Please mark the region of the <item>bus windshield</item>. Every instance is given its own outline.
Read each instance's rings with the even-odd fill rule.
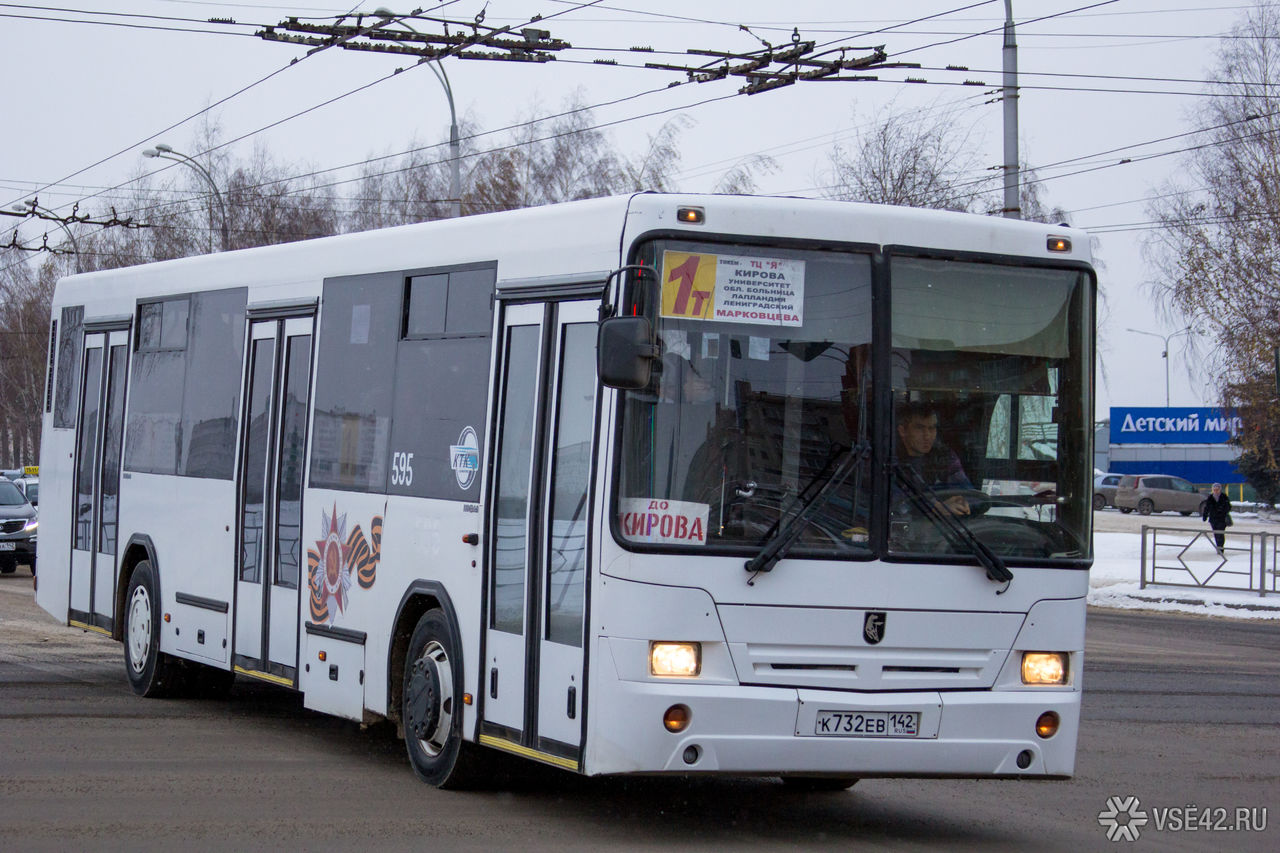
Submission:
[[[624,394],[616,530],[619,539],[634,546],[754,554],[806,506],[788,557],[869,558],[879,553],[902,559],[974,559],[976,546],[1020,564],[1087,560],[1090,522],[1089,397],[1091,285],[1081,270],[890,255],[884,282],[870,254],[658,240],[643,244],[636,260],[659,273],[634,277],[623,309],[653,318],[660,353],[649,387]],[[807,501],[847,452],[875,443],[882,466],[857,465],[810,506]],[[873,300],[889,301],[889,327],[873,331]],[[884,363],[873,363],[873,350],[884,353]]]
[[[644,246],[639,261],[659,271],[662,283],[647,275],[636,278],[627,310],[654,317],[661,355],[648,388],[625,395],[618,522],[625,541],[704,548],[758,548],[801,504],[801,495],[829,472],[846,450],[870,438],[871,258],[862,254],[657,241]],[[859,466],[806,513],[791,554],[868,555],[869,466]]]
[[[892,312],[890,378],[894,405],[888,549],[901,554],[965,553],[967,549],[946,532],[946,519],[958,521],[995,553],[1010,557],[1079,560],[1089,556],[1091,509],[1091,460],[1088,455],[1091,293],[1086,275],[1076,270],[1035,268],[896,256],[889,261]],[[904,478],[926,491],[929,506],[911,495]]]

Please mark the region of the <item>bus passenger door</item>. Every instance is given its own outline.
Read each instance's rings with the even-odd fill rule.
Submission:
[[[243,397],[244,411],[240,441],[238,549],[233,663],[237,672],[289,686],[296,685],[300,610],[302,482],[311,378],[313,317],[309,316],[251,320]]]
[[[504,317],[501,340],[502,362],[495,448],[496,463],[489,542],[488,601],[481,742],[527,754],[573,770],[580,767],[583,699],[583,655],[589,519],[589,484],[593,466],[596,404],[595,350],[598,301],[509,306]]]
[[[86,333],[84,345],[75,483],[76,502],[71,562],[69,623],[82,627],[109,633],[113,627],[116,568],[118,503],[129,336],[127,329]]]

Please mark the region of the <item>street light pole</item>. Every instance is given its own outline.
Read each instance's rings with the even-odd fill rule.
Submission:
[[[64,220],[52,211],[38,204],[38,200],[32,199],[22,203],[15,205],[10,209],[14,212],[29,215],[34,215],[38,213],[43,213],[59,224],[67,236],[75,255],[75,266],[77,274],[83,272],[82,259],[73,233]]]
[[[445,69],[437,62],[427,64],[441,83],[445,91],[451,115],[450,136],[450,181],[451,213],[452,219],[461,217],[460,158],[460,139],[452,90]]]
[[[461,217],[460,158],[460,141],[454,100],[451,86],[444,67],[438,60],[432,61],[424,57],[418,64],[427,64],[443,87],[446,95],[451,116],[450,135],[450,178],[451,218]],[[372,14],[388,18],[399,18],[394,13],[384,7],[380,7]],[[416,29],[402,20],[395,20],[399,24],[412,32],[419,33]]]
[[[217,201],[221,214],[221,250],[226,252],[229,248],[227,213],[225,203],[216,183],[208,171],[195,160],[165,144],[159,142],[154,149],[146,149],[141,152],[143,157],[165,159],[184,164],[192,168],[206,181]],[[213,207],[210,203],[209,212],[209,252],[213,254]]]
[[[1169,363],[1169,344],[1172,338],[1185,334],[1189,334],[1193,330],[1189,326],[1166,335],[1162,335],[1155,333],[1129,328],[1128,327],[1127,331],[1148,336],[1155,337],[1162,340],[1163,344],[1162,358],[1165,360],[1166,398],[1166,408],[1169,408],[1170,404]]]

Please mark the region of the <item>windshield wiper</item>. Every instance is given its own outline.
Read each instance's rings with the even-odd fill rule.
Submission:
[[[893,461],[892,468],[905,493],[914,505],[940,529],[953,547],[964,548],[976,556],[985,569],[988,578],[995,582],[1007,583],[1012,581],[1013,575],[1001,559],[962,522],[949,512],[940,507],[921,477],[914,469],[897,461]]]
[[[770,571],[799,538],[803,530],[803,524],[815,508],[822,504],[828,494],[840,485],[870,454],[870,442],[861,442],[851,448],[841,448],[831,458],[823,469],[805,488],[798,501],[799,507],[785,523],[780,523],[774,534],[755,557],[744,564],[745,571],[753,574]],[[842,460],[833,469],[831,464],[842,456]],[[806,499],[805,494],[813,490]]]

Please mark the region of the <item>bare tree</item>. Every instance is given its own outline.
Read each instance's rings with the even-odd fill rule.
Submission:
[[[1035,170],[1024,161],[1020,166],[1019,203],[1022,220],[1054,224],[1068,221],[1068,213],[1063,208],[1050,205],[1043,196],[1043,186]],[[1001,196],[998,201],[993,201],[990,212],[998,212],[1003,206],[1003,199]]]
[[[570,97],[559,114],[543,120],[526,119],[509,144],[480,157],[470,176],[470,201],[479,211],[513,209],[604,196],[641,187],[662,189],[679,156],[673,141],[680,125],[666,124],[651,141],[647,151],[633,162],[618,153],[605,132],[593,126],[592,112],[582,105],[580,93]]]
[[[7,467],[37,463],[40,446],[40,414],[42,410],[49,328],[49,306],[58,263],[51,258],[36,270],[20,252],[5,249],[0,255],[0,465]]]
[[[827,198],[963,211],[980,209],[985,196],[990,192],[994,177],[984,176],[973,139],[973,128],[958,125],[954,113],[930,109],[911,114],[896,112],[890,104],[862,121],[863,127],[848,146],[837,144],[828,155],[828,167],[821,177]]]
[[[752,194],[758,191],[757,175],[777,173],[779,166],[777,161],[768,155],[755,154],[738,161],[720,176],[712,191],[716,193],[735,194]]]
[[[424,145],[418,140],[411,140],[409,153],[400,156],[382,155],[370,159],[357,186],[356,196],[346,211],[343,227],[348,231],[362,231],[450,217],[449,147],[447,141],[434,145]],[[475,162],[478,127],[468,116],[459,122],[460,148],[463,173],[463,213],[483,212],[468,208],[467,171]]]
[[[1223,97],[1206,98],[1190,118],[1204,129],[1177,179],[1162,187],[1148,208],[1160,227],[1152,231],[1144,249],[1157,274],[1151,285],[1157,304],[1213,341],[1212,353],[1205,361],[1225,404],[1243,408],[1252,428],[1236,438],[1247,456],[1241,468],[1280,472],[1280,405],[1276,398],[1272,349],[1280,339],[1280,252],[1275,239],[1280,220],[1280,61],[1280,7],[1261,2],[1247,12],[1220,49],[1210,91]]]
[[[259,147],[248,162],[235,165],[227,175],[223,195],[227,211],[230,248],[235,249],[305,240],[339,233],[341,216],[330,191],[314,187],[312,179],[288,177],[300,168],[298,164],[279,164]]]

